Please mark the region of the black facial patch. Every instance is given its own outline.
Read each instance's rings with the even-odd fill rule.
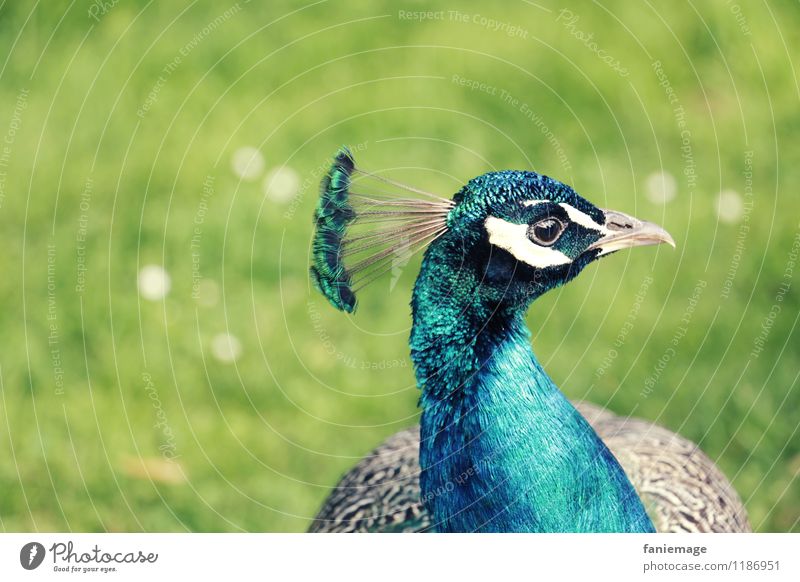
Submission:
[[[508,219],[509,221],[521,224],[533,224],[547,218],[555,218],[564,224],[569,223],[569,217],[565,209],[556,203],[548,201],[544,201],[531,204],[523,203],[512,205],[512,210]],[[516,206],[517,212],[512,211]]]
[[[560,237],[551,248],[558,250],[573,260],[582,254],[593,243],[602,238],[602,234],[599,230],[591,229],[570,221]]]

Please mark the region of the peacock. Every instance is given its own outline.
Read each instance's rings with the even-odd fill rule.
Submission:
[[[412,326],[409,343],[422,406],[420,425],[393,435],[355,466],[334,488],[309,529],[318,532],[749,532],[746,512],[734,489],[713,462],[691,442],[653,423],[615,415],[587,402],[569,402],[535,358],[524,314],[538,296],[573,279],[591,262],[625,248],[675,242],[663,228],[620,212],[598,208],[561,182],[533,171],[495,171],[471,179],[450,200],[358,168],[349,149],[341,148],[323,182],[315,216],[311,277],[317,288],[339,311],[354,312],[357,292],[391,268],[398,259],[425,250],[411,298]]]

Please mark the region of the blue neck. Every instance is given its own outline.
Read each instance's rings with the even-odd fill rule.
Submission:
[[[627,476],[609,450],[542,369],[530,348],[530,333],[524,321],[525,306],[486,305],[479,288],[486,281],[461,269],[455,285],[434,249],[429,249],[414,291],[411,348],[421,394],[422,413],[420,455],[422,500],[434,518],[434,529],[444,532],[651,532],[655,529]]]

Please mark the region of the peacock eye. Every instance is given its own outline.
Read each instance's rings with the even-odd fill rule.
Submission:
[[[564,230],[565,226],[561,221],[555,218],[546,218],[535,223],[529,226],[528,231],[528,238],[539,245],[546,246],[550,246],[556,242]]]

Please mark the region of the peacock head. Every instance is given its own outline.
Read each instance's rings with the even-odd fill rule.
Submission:
[[[459,257],[465,267],[477,272],[481,279],[481,294],[489,299],[511,303],[526,303],[550,289],[566,283],[576,276],[589,264],[597,259],[622,249],[666,242],[674,247],[674,240],[664,229],[652,223],[638,219],[621,212],[599,208],[579,195],[569,186],[549,177],[531,171],[502,171],[484,174],[469,181],[453,198],[454,205],[447,217],[448,234],[433,244],[454,245],[463,249]]]
[[[598,208],[563,183],[531,171],[504,171],[487,173],[471,180],[449,200],[357,168],[348,149],[341,149],[324,181],[315,216],[316,227],[311,275],[318,289],[339,309],[352,313],[356,305],[356,292],[422,248],[427,247],[428,263],[440,271],[433,275],[454,282],[464,280],[478,281],[481,300],[522,306],[548,290],[570,281],[592,261],[625,248],[675,242],[663,228],[620,212]],[[387,187],[414,193],[415,197],[385,196]],[[375,193],[375,182],[381,187],[380,194]]]

